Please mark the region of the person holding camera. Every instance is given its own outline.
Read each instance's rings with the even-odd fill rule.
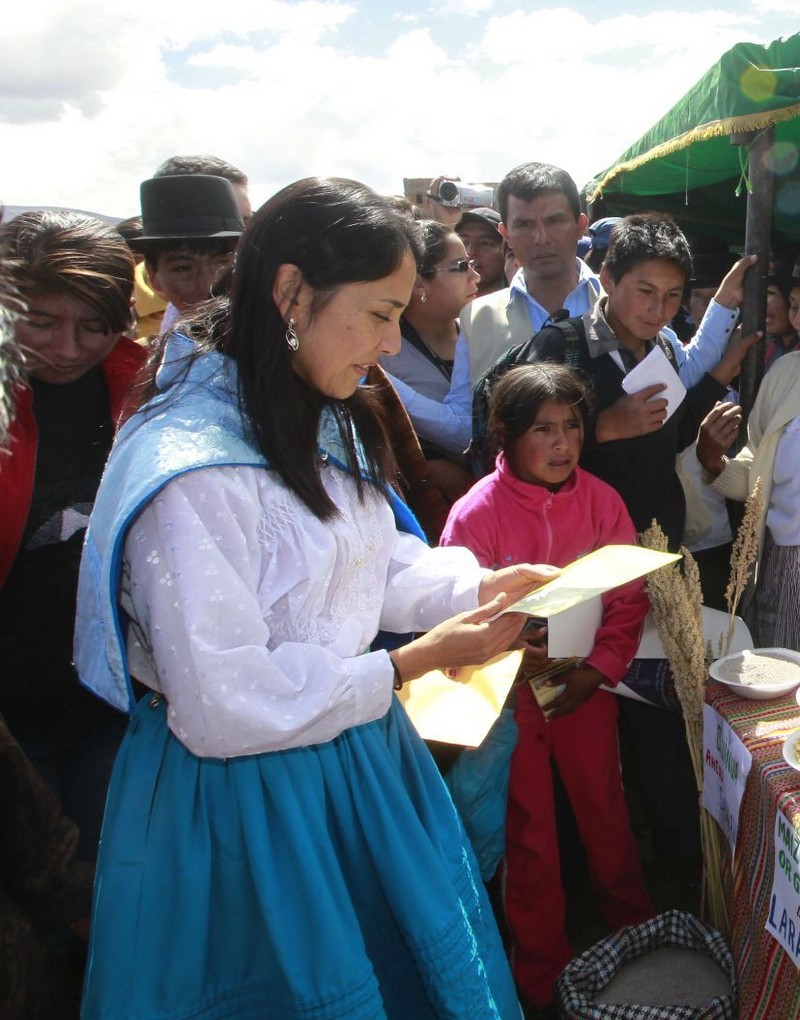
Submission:
[[[462,214],[462,207],[484,207],[492,205],[494,198],[494,189],[487,185],[461,183],[460,177],[441,175],[431,181],[428,191],[429,207],[429,217],[454,229]]]

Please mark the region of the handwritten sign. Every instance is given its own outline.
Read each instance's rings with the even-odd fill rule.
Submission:
[[[769,912],[764,929],[779,942],[800,970],[800,835],[780,809],[776,813],[774,837],[774,873]]]
[[[746,781],[752,765],[752,756],[744,744],[718,712],[709,705],[703,705],[703,760],[704,766],[703,805],[716,820],[727,837],[733,855],[735,851],[740,809]]]

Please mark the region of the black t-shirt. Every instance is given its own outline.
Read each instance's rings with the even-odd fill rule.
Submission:
[[[7,580],[0,593],[0,710],[15,733],[63,726],[71,718],[87,719],[109,710],[79,685],[71,660],[78,573],[85,529],[113,437],[108,390],[99,366],[74,383],[55,385],[32,380],[34,414],[39,435],[33,494],[21,545]]]

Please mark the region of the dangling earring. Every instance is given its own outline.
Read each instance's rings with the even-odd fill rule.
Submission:
[[[299,348],[299,339],[295,329],[295,321],[293,318],[289,318],[285,335],[285,339],[288,346],[292,351],[297,351]]]

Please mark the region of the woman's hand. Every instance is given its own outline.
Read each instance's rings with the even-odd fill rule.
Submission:
[[[717,402],[701,423],[696,444],[696,456],[704,469],[715,476],[721,474],[726,462],[726,454],[735,440],[742,420],[742,410],[740,406],[727,402]]]
[[[558,576],[561,572],[559,568],[545,564],[519,564],[494,571],[483,579],[479,587],[478,598],[481,607],[493,600],[500,594],[506,594],[512,604],[530,592]]]
[[[406,645],[392,651],[390,655],[403,681],[411,680],[433,669],[442,669],[481,664],[513,647],[529,618],[520,613],[507,613],[497,616],[511,600],[502,593],[478,609],[460,614],[444,622]]]
[[[550,720],[564,716],[572,712],[588,700],[607,678],[597,670],[589,666],[581,666],[557,675],[547,682],[547,686],[556,687],[566,684],[565,689],[543,709],[546,718]]]

